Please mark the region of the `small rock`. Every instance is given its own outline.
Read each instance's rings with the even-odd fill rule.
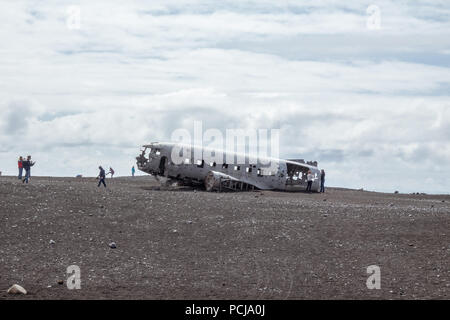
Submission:
[[[64,281],[63,280],[59,280],[56,282],[60,285],[64,284]]]
[[[398,191],[393,192],[396,194],[397,194],[400,192]]]
[[[109,245],[109,247],[113,249],[117,248],[116,243],[115,242],[111,242]]]
[[[50,244],[54,244],[57,243],[53,240],[50,240],[49,242]]]
[[[7,290],[7,293],[10,294],[22,294],[26,295],[27,293],[27,291],[21,286],[17,284],[15,284]]]

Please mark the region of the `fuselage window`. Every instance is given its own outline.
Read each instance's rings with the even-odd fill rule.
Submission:
[[[240,170],[240,166],[234,166],[234,170],[236,171]]]
[[[224,163],[222,166],[223,169],[227,169],[228,168],[228,164]]]
[[[216,162],[211,162],[210,165],[212,167],[216,167]]]
[[[197,167],[203,168],[204,164],[204,160],[197,160]]]
[[[252,172],[252,168],[251,167],[247,167],[246,170],[247,173],[251,173]]]

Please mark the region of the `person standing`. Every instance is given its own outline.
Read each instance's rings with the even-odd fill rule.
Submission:
[[[109,170],[108,174],[111,174],[111,178],[113,178],[114,173],[115,173],[112,167],[110,167]]]
[[[29,155],[25,161],[22,161],[22,165],[24,170],[25,170],[25,177],[22,181],[24,184],[24,182],[28,183],[31,176],[31,167],[36,163],[31,161],[31,156]]]
[[[311,190],[314,177],[311,171],[309,169],[307,176],[307,186],[306,191],[310,193],[312,192]]]
[[[323,168],[321,171],[321,184],[320,191],[321,193],[325,193],[325,188],[324,183],[325,185],[325,172]]]
[[[99,178],[100,179],[98,183],[98,186],[99,188],[102,182],[105,188],[106,188],[105,178],[106,178],[105,170],[100,166],[99,165],[99,170],[100,170],[99,174],[97,178]]]
[[[23,170],[23,158],[21,155],[18,160],[18,168],[19,172],[18,179],[22,180]]]
[[[132,177],[134,177],[135,173],[135,168],[133,165],[131,170],[132,174]]]

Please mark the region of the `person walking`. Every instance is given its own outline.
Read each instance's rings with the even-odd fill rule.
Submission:
[[[23,158],[21,155],[18,160],[18,168],[19,172],[18,179],[20,180],[22,179],[23,171]]]
[[[111,177],[112,179],[115,172],[111,166],[109,169],[109,172],[106,174],[111,174]]]
[[[136,176],[135,175],[135,168],[133,165],[131,170],[132,174],[132,177]]]
[[[312,188],[312,184],[314,179],[314,177],[311,171],[309,169],[307,176],[307,186],[306,191],[310,193],[312,193],[311,188]]]
[[[25,181],[28,185],[29,180],[31,176],[31,167],[36,163],[31,161],[31,156],[29,155],[25,161],[22,161],[22,165],[24,170],[25,170],[25,178],[21,181],[24,183]]]
[[[100,170],[99,174],[97,178],[99,178],[100,179],[98,183],[98,188],[103,182],[104,187],[106,188],[105,178],[106,178],[105,170],[101,167],[103,166],[99,166],[99,170]]]
[[[325,172],[323,168],[321,171],[321,184],[320,191],[321,193],[325,193]]]

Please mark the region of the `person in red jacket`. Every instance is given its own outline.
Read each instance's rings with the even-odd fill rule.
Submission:
[[[109,172],[106,174],[111,174],[111,178],[113,178],[115,172],[111,166],[109,169]]]
[[[22,160],[23,162],[23,158],[24,157],[20,156],[18,162],[18,166],[19,172],[18,179],[22,180],[20,179],[22,179],[23,169],[23,165]]]

